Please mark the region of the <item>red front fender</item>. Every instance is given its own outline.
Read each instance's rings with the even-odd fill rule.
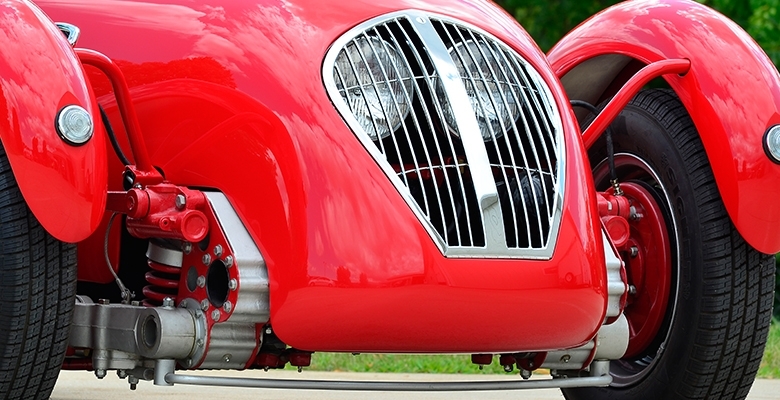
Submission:
[[[571,98],[597,102],[609,96],[641,65],[665,59],[690,59],[690,71],[684,76],[664,76],[668,83],[676,91],[692,118],[701,136],[726,208],[739,232],[754,248],[766,253],[780,252],[780,207],[775,199],[780,198],[780,167],[769,160],[762,147],[763,134],[772,126],[780,122],[780,78],[774,66],[758,45],[736,24],[710,9],[692,1],[680,0],[647,0],[622,3],[599,14],[578,27],[558,43],[550,52],[549,59]]]
[[[59,111],[67,105],[79,105],[97,117],[97,105],[85,80],[82,68],[70,46],[56,26],[35,6],[26,1],[12,0],[0,3],[0,113],[0,138],[20,189],[29,207],[46,230],[58,239],[69,242],[84,240],[99,225],[105,206],[107,174],[105,136],[100,123],[95,123],[95,131],[91,140],[80,146],[69,145],[60,138],[55,129],[55,119]]]

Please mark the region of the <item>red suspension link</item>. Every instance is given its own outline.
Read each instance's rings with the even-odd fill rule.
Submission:
[[[628,198],[621,196],[616,196],[611,191],[607,192],[597,193],[597,197],[599,213],[609,236],[616,248],[620,249],[625,246],[630,237],[630,230],[628,221],[631,217],[632,210]]]
[[[107,200],[107,210],[128,215],[127,228],[130,233],[139,238],[162,238],[180,240],[196,243],[204,239],[208,233],[209,227],[208,219],[203,211],[207,207],[205,195],[201,192],[166,183],[162,183],[141,188],[133,188],[126,192],[109,192]]]

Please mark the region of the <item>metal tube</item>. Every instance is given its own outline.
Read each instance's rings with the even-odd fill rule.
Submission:
[[[666,74],[686,74],[690,68],[690,61],[686,59],[670,59],[652,63],[643,68],[627,81],[624,85],[585,131],[582,135],[585,146],[587,149],[596,141],[601,134],[612,122],[634,96],[651,80]]]
[[[601,387],[608,386],[612,381],[612,377],[608,374],[604,376],[560,379],[497,381],[466,381],[432,382],[367,381],[339,381],[317,380],[277,379],[222,377],[179,375],[170,372],[165,377],[165,381],[171,384],[185,384],[209,386],[219,386],[276,389],[333,390],[368,391],[413,391],[428,392],[451,391],[481,391],[584,387]]]
[[[167,379],[169,375],[173,375],[176,365],[176,361],[172,359],[160,359],[155,361],[154,376],[154,385],[159,386],[173,386],[173,382],[172,382]]]
[[[79,48],[74,50],[82,63],[96,67],[108,77],[114,91],[119,109],[125,128],[127,132],[134,159],[139,170],[152,176],[161,178],[151,162],[140,127],[124,75],[118,66],[109,58],[103,54],[92,50]]]

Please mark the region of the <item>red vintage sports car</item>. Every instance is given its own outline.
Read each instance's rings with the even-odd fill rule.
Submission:
[[[560,386],[568,399],[742,399],[748,393],[763,353],[771,314],[774,280],[773,254],[780,249],[780,142],[780,76],[760,47],[735,24],[707,7],[688,0],[636,0],[612,7],[577,27],[545,56],[512,17],[488,1],[167,0],[0,0],[0,316],[0,398],[17,399],[47,398],[61,368],[93,370],[99,379],[113,369],[133,387],[139,383],[371,390],[507,390]],[[187,370],[306,367],[315,352],[466,353],[480,366],[494,361],[521,372],[516,381],[417,383],[218,378],[187,375]],[[540,367],[549,371],[550,379],[524,380]]]

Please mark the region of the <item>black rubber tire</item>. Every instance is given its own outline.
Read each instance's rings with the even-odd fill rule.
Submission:
[[[30,211],[21,194],[11,171],[5,151],[0,146],[0,399],[48,399],[58,376],[67,346],[70,325],[75,301],[76,265],[75,245],[63,243],[55,239],[44,230]]]
[[[686,110],[672,90],[645,90],[637,95],[613,124],[615,152],[643,160],[655,171],[661,182],[653,183],[670,195],[672,206],[664,199],[663,205],[676,222],[679,241],[672,239],[674,257],[673,269],[680,268],[674,275],[668,317],[656,337],[655,347],[647,349],[648,365],[632,360],[612,361],[611,374],[623,374],[622,385],[605,388],[563,389],[564,396],[571,400],[596,399],[743,399],[747,396],[762,358],[771,317],[774,283],[774,258],[754,250],[743,240],[732,224],[725,210],[700,138]],[[594,167],[607,158],[603,138],[593,146],[589,155]],[[668,218],[667,227],[673,229],[672,218]],[[602,182],[600,190],[606,189]]]

